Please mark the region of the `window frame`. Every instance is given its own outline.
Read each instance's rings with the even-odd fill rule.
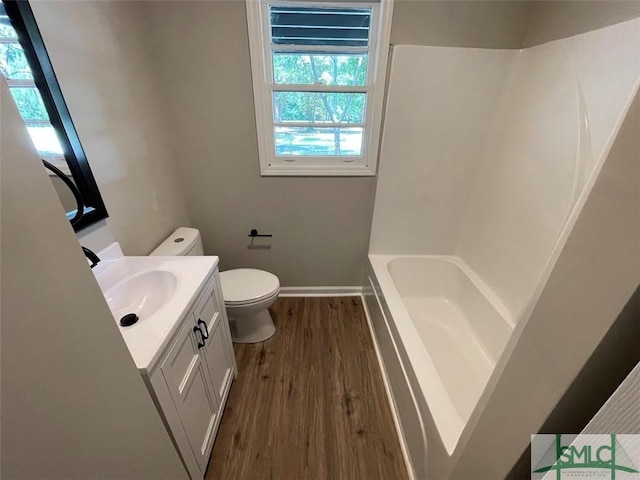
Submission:
[[[63,96],[32,10],[28,1],[2,0],[7,15],[18,36],[19,41],[33,74],[33,81],[41,96],[49,117],[50,122],[55,130],[63,150],[63,154],[74,182],[80,192],[84,206],[83,216],[73,227],[76,233],[108,217],[107,210],[81,144]],[[73,218],[75,211],[66,213],[68,218]]]
[[[41,158],[48,161],[58,168],[67,175],[71,175],[70,171],[63,154],[46,154],[38,152]],[[20,89],[26,88],[35,89],[40,96],[39,90],[33,78],[30,79],[26,78],[12,79],[5,77],[5,80],[10,91],[15,88]],[[49,119],[40,119],[36,120],[32,119],[27,120],[23,118],[27,129],[32,125],[28,124],[38,124],[54,128]],[[9,45],[16,44],[24,51],[17,36],[13,38],[0,38],[0,44]],[[55,174],[48,172],[50,176]],[[31,67],[29,64],[29,68],[31,71]]]
[[[376,175],[380,142],[393,6],[393,0],[363,1],[281,0],[246,0],[247,18],[250,51],[260,170],[262,176],[372,176]],[[285,6],[331,8],[372,8],[371,24],[369,32],[369,44],[364,51],[368,51],[366,84],[362,86],[275,84],[273,74],[272,52],[317,51],[321,53],[363,53],[363,47],[350,47],[271,45],[269,6]],[[275,152],[274,127],[277,125],[273,118],[272,92],[278,91],[348,93],[363,93],[367,95],[364,123],[340,124],[340,128],[363,128],[362,152],[361,156],[278,156]],[[336,125],[332,123],[311,125],[304,123],[304,126],[315,126],[320,127]],[[287,126],[301,126],[292,122],[287,122]]]

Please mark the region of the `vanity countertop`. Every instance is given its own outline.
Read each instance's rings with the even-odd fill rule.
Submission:
[[[182,320],[213,273],[219,261],[218,256],[186,256],[174,257],[148,256],[124,256],[118,244],[116,242],[97,254],[102,261],[92,270],[112,312],[114,319],[139,370],[148,371],[152,370],[161,353],[178,328]],[[140,319],[133,325],[123,328],[119,323],[122,312],[114,307],[112,291],[119,292],[123,295],[132,296],[124,284],[147,274],[159,272],[175,280],[172,292],[160,300],[161,305],[148,315],[140,314]],[[146,298],[134,298],[137,307],[145,307]],[[152,284],[148,289],[156,288]]]

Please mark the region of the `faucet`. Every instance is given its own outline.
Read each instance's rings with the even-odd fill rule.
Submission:
[[[94,268],[100,261],[100,259],[94,252],[87,248],[83,246],[82,247],[83,252],[87,258],[91,263],[90,268]]]

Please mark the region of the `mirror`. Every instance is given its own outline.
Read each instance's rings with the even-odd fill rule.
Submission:
[[[4,0],[0,5],[0,70],[5,79],[35,147],[42,158],[53,165],[76,186],[82,201],[82,217],[72,225],[75,231],[79,231],[107,217],[106,209],[67,108],[31,8],[28,1]],[[69,219],[76,216],[77,204],[73,194],[60,178],[47,170]]]
[[[66,212],[70,214],[76,210],[76,201],[74,196],[70,189],[68,188],[62,180],[55,175],[49,172],[49,177],[60,200]],[[66,177],[74,183],[72,175],[69,172]]]

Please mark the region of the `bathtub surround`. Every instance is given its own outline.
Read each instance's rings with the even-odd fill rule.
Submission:
[[[518,51],[436,47],[400,46],[393,49],[379,172],[369,251],[373,254],[413,254],[454,255],[462,220],[480,161],[476,152],[481,151],[492,126],[492,120],[518,56]]]
[[[458,255],[488,284],[505,305],[515,322],[521,318],[567,217],[585,188],[597,175],[596,165],[637,80],[637,42],[628,23],[609,27],[613,40],[627,31],[628,41],[618,40],[621,45],[618,55],[610,55],[604,37],[596,32],[520,51],[488,50],[429,47],[397,47],[394,52],[370,245],[371,254]],[[424,82],[435,95],[421,93]],[[594,64],[602,68],[602,73],[593,75]],[[582,79],[576,92],[575,77]],[[589,131],[584,125],[588,117]]]
[[[454,479],[467,479],[480,469],[491,478],[504,478],[528,444],[530,432],[537,432],[549,414],[607,332],[640,282],[637,260],[640,256],[640,247],[637,242],[638,216],[640,209],[640,165],[637,160],[640,143],[637,133],[640,129],[640,95],[635,99],[600,174],[528,321],[522,323],[522,331],[516,333],[508,359],[504,359],[504,370],[497,368],[499,376],[487,404],[452,475]],[[495,425],[504,420],[517,418],[502,435],[495,435]],[[501,451],[501,457],[489,456],[494,451]]]
[[[485,471],[487,478],[504,478],[524,449],[514,438],[528,438],[521,426],[535,433],[615,319],[637,285],[637,250],[627,244],[637,235],[637,219],[629,213],[638,206],[637,171],[622,162],[636,159],[638,146],[629,132],[639,127],[631,113],[619,129],[638,89],[640,75],[638,19],[591,32],[519,51],[423,47],[397,47],[394,51],[370,247],[372,289],[379,295],[380,306],[368,295],[370,310],[379,311],[377,335],[399,366],[413,392],[403,422],[412,441],[423,441],[414,424],[422,417],[428,439],[429,476],[471,477]],[[448,379],[448,370],[464,360],[466,353],[448,361],[439,360],[438,345],[416,344],[421,329],[453,328],[440,312],[423,319],[424,303],[444,297],[464,313],[471,297],[465,281],[457,281],[449,293],[427,288],[432,284],[419,271],[419,263],[452,257],[514,331],[513,335],[495,335],[493,348],[487,342],[485,331],[499,332],[486,315],[470,315],[466,332],[478,341],[480,351],[497,360],[484,377],[484,385],[474,389],[472,381],[458,385]],[[554,359],[563,358],[555,389],[533,392],[521,384],[547,371],[523,360],[547,353],[553,344]],[[584,258],[583,275],[561,270],[562,260],[583,254],[606,235],[620,246],[612,253],[603,242],[600,257],[622,264],[614,273],[602,267],[601,260]],[[509,421],[501,407],[528,389],[530,398],[541,397],[530,411],[499,439],[489,428]],[[555,336],[542,342],[542,331],[579,331],[581,345],[566,353]],[[558,277],[594,302],[589,311],[570,302],[570,287],[551,282]],[[392,260],[397,254],[412,255],[413,274],[397,275],[400,259]],[[626,175],[616,192],[607,175]],[[509,444],[498,461],[491,454],[503,441]],[[425,459],[417,453],[414,464],[417,473],[423,471]],[[597,298],[596,289],[611,290],[609,298]],[[539,340],[536,356],[529,350],[535,337]],[[430,371],[437,380],[424,387]],[[451,335],[452,346],[465,335]],[[512,382],[504,371],[521,380],[517,385]],[[470,369],[481,363],[466,358]],[[549,317],[556,318],[557,327],[549,327]],[[397,386],[401,394],[406,396],[407,386]],[[581,231],[579,222],[593,222]],[[402,284],[415,282],[414,291]],[[546,385],[542,377],[533,384]],[[609,150],[617,134],[616,148]],[[463,378],[462,370],[451,378]],[[567,293],[567,306],[560,299]],[[411,307],[421,301],[421,309]]]
[[[79,2],[54,1],[50,2],[32,2],[32,7],[67,105],[109,213],[109,218],[98,227],[107,231],[91,238],[116,238],[127,255],[146,255],[178,226],[189,224],[180,179],[179,162],[175,161],[179,145],[172,141],[169,119],[162,114],[161,97],[149,66],[149,59],[143,47],[139,24],[128,2],[83,1]],[[91,241],[91,249],[100,250],[109,245]],[[78,235],[83,241],[87,234],[84,230]]]
[[[188,479],[187,475],[120,334],[82,253],[46,173],[30,140],[4,81],[0,81],[1,130],[0,147],[0,195],[2,226],[0,239],[2,246],[1,273],[2,315],[1,328],[2,370],[1,381],[2,451],[1,466],[3,478],[163,478]]]

